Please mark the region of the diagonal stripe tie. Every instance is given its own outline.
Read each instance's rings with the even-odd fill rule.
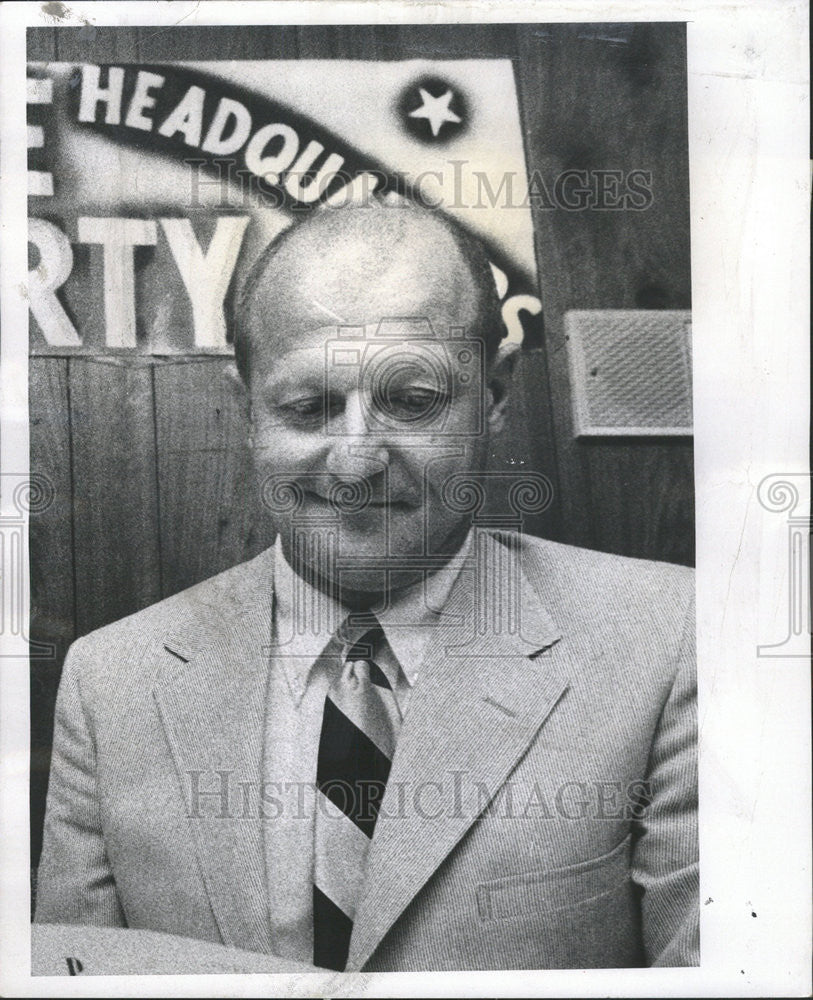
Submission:
[[[341,971],[345,969],[356,908],[363,884],[368,852],[389,774],[400,718],[391,685],[372,657],[384,638],[381,626],[374,618],[359,639],[347,645],[341,675],[332,682],[326,696],[317,762],[317,797],[313,907],[314,919],[314,965]]]

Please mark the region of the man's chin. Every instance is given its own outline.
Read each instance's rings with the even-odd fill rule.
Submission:
[[[310,583],[346,607],[360,609],[382,604],[388,604],[388,596],[414,584],[422,578],[421,570],[414,567],[406,571],[398,567],[397,561],[391,560],[389,570],[382,568],[383,560],[377,559],[374,566],[360,565],[361,559],[323,562],[319,565],[294,561],[292,565],[295,571]]]
[[[391,512],[388,524],[383,517],[376,521],[355,517],[343,517],[339,531],[334,525],[313,526],[307,533],[310,542],[302,549],[298,544],[292,547],[290,527],[282,532],[283,552],[295,572],[348,605],[370,604],[387,592],[396,592],[414,584],[423,578],[427,568],[427,556],[431,556],[429,564],[433,569],[438,568],[438,557],[452,558],[460,548],[468,528],[467,524],[446,525],[447,531],[439,532],[440,524],[428,525],[432,535],[426,539],[423,512],[419,507],[402,516]]]
[[[369,536],[359,539],[357,546],[352,544],[352,537],[342,538],[343,545],[332,556],[325,558],[325,548],[320,549],[322,557],[318,562],[304,561],[286,552],[286,557],[296,573],[345,605],[351,607],[367,607],[380,602],[383,597],[411,586],[423,578],[424,568],[421,564],[422,550],[415,548],[413,536],[411,550],[386,545],[386,540],[379,546],[372,545]]]

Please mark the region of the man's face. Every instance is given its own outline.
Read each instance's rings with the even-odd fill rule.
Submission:
[[[422,557],[448,557],[455,553],[470,523],[470,512],[461,512],[460,494],[454,495],[455,474],[481,471],[485,460],[491,397],[487,389],[483,342],[462,337],[446,304],[424,304],[415,319],[351,328],[343,324],[305,329],[293,322],[290,329],[258,330],[263,310],[254,308],[250,393],[253,449],[261,487],[288,558],[301,572],[304,566],[352,591],[364,593],[382,590],[382,574],[370,569],[370,560],[401,570],[388,583],[396,588],[419,578]],[[336,565],[325,557],[334,538]],[[290,505],[293,491],[301,502]]]

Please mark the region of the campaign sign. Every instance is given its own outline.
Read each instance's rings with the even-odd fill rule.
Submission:
[[[513,68],[510,60],[376,62],[326,60],[189,62],[143,65],[31,63],[28,78],[30,351],[40,355],[89,354],[195,355],[232,353],[227,319],[229,302],[261,250],[282,231],[313,212],[334,210],[352,202],[373,211],[419,204],[453,217],[482,240],[488,251],[510,341],[532,345],[541,338],[541,304],[538,297],[531,212],[533,197],[525,164]]]

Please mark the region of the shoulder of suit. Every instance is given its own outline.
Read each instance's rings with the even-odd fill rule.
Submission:
[[[693,568],[673,563],[619,555],[553,541],[522,533],[504,532],[495,532],[494,536],[498,541],[507,542],[511,540],[518,542],[524,559],[530,561],[531,567],[566,570],[571,569],[583,570],[589,569],[598,574],[630,579],[649,580],[659,577],[673,579],[686,585],[693,585],[695,572]]]
[[[561,634],[563,643],[578,651],[580,678],[601,686],[609,679],[632,700],[643,703],[654,698],[659,705],[672,689],[679,672],[685,668],[691,673],[693,661],[694,625],[694,570],[683,566],[619,556],[521,535],[503,536],[504,543],[518,545],[524,579]]]
[[[177,632],[189,632],[199,627],[209,633],[217,629],[219,623],[232,621],[243,613],[246,606],[265,587],[270,600],[273,577],[273,546],[252,559],[237,565],[130,615],[95,630],[77,640],[72,647],[76,655],[80,650],[88,654],[98,652],[107,657],[113,651],[121,651],[131,662],[137,657],[139,648],[146,649],[162,643],[165,637]]]
[[[664,562],[617,555],[551,541],[524,534],[494,533],[497,540],[507,544],[512,542],[519,546],[524,574],[555,618],[556,606],[576,604],[587,610],[610,605],[616,614],[625,609],[648,618],[649,614],[685,617],[693,602],[695,574],[693,568]]]

